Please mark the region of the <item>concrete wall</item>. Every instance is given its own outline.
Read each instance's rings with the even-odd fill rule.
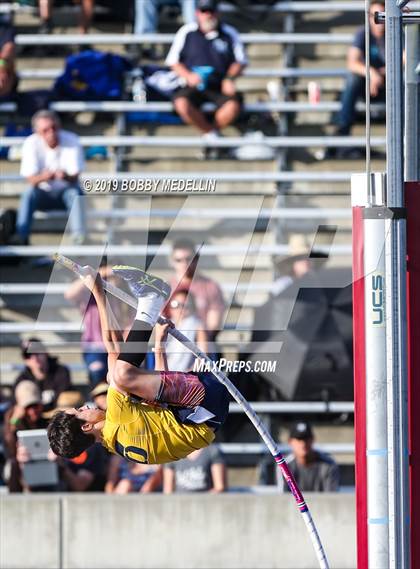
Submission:
[[[144,495],[112,496],[80,494],[65,495],[1,496],[0,569],[61,568],[65,569],[212,568],[315,568],[317,564],[304,523],[290,495],[231,494],[217,495]],[[325,495],[307,497],[332,567],[343,569],[356,567],[354,494]]]

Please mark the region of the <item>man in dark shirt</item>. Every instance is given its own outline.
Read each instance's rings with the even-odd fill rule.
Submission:
[[[41,342],[36,338],[31,338],[22,342],[21,350],[23,359],[25,363],[25,369],[20,373],[15,382],[14,389],[22,380],[29,380],[35,382],[40,388],[42,397],[43,411],[49,411],[54,409],[58,397],[61,392],[71,389],[71,382],[69,369],[65,366],[59,364],[56,358],[49,356]]]
[[[364,26],[357,30],[347,56],[347,65],[348,73],[344,89],[341,96],[341,108],[335,120],[336,125],[335,134],[339,136],[349,135],[356,118],[356,104],[358,100],[365,97],[366,68],[365,61],[366,52],[365,37],[365,30]],[[375,12],[384,11],[385,5],[384,0],[371,0],[369,11],[370,43],[370,95],[372,99],[380,101],[385,99],[385,24],[375,24],[374,18]],[[365,149],[355,148],[345,148],[339,149],[330,147],[316,156],[320,160],[327,158],[363,158]]]
[[[187,124],[192,124],[201,130],[206,141],[214,141],[219,130],[233,123],[240,111],[240,97],[236,90],[235,81],[247,63],[245,52],[236,30],[232,27],[220,22],[217,12],[217,2],[213,0],[198,0],[196,13],[197,23],[184,25],[177,33],[167,57],[166,62],[184,82],[185,85],[174,92],[174,105],[177,112]],[[201,103],[213,102],[216,106],[213,124],[200,109]]]
[[[338,134],[345,135],[350,133],[351,127],[355,120],[355,108],[357,100],[365,95],[366,68],[365,61],[366,50],[365,41],[365,28],[361,27],[357,32],[348,53],[347,66],[349,72],[346,84],[341,98],[342,108],[338,118]],[[378,99],[384,98],[385,80],[385,25],[374,23],[374,14],[384,10],[385,4],[380,0],[371,1],[369,21],[370,25],[370,94],[372,98]]]
[[[339,474],[338,467],[331,457],[318,451],[313,448],[314,435],[311,426],[307,423],[303,422],[299,422],[291,429],[289,437],[289,443],[293,453],[286,457],[286,461],[298,484],[302,492],[331,492],[338,491],[339,485]],[[288,487],[277,468],[277,482],[282,492],[288,491]]]

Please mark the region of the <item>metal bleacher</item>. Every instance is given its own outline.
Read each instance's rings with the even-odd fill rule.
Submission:
[[[201,228],[194,223],[199,217],[211,237],[202,251],[205,272],[219,281],[225,293],[234,302],[220,338],[224,352],[235,358],[239,344],[245,344],[249,337],[246,327],[252,320],[253,309],[267,299],[273,275],[272,256],[288,254],[287,235],[299,231],[313,237],[318,225],[339,227],[341,231],[328,251],[333,265],[348,266],[350,249],[349,220],[349,184],[351,173],[364,170],[362,160],[316,162],[314,152],[319,148],[365,146],[364,132],[358,124],[352,137],[332,136],[331,115],[339,109],[338,97],[345,75],[345,54],[355,29],[363,20],[363,1],[350,1],[279,2],[273,5],[273,20],[240,28],[240,17],[229,3],[222,3],[222,11],[240,30],[249,52],[250,64],[237,86],[245,93],[245,110],[262,117],[268,114],[275,123],[276,133],[265,134],[259,141],[275,150],[273,160],[234,161],[229,153],[219,160],[203,162],[194,152],[206,146],[232,150],[250,142],[233,127],[213,145],[205,144],[192,128],[182,125],[126,125],[126,112],[171,112],[171,103],[57,101],[51,105],[61,116],[65,127],[79,133],[86,150],[98,146],[107,148],[106,158],[88,160],[82,180],[109,179],[197,179],[210,178],[217,181],[217,195],[238,200],[225,206],[208,196],[202,196],[202,207],[186,207],[180,212],[180,195],[155,195],[150,245],[133,247],[133,228],[136,223],[144,230],[149,213],[136,197],[105,194],[89,198],[89,221],[94,229],[91,244],[82,247],[60,242],[61,236],[50,228],[63,227],[63,213],[52,212],[37,214],[32,243],[29,247],[0,246],[0,256],[4,270],[0,292],[2,311],[3,358],[0,368],[2,384],[10,384],[17,372],[19,338],[35,333],[47,339],[62,361],[70,365],[76,385],[86,386],[87,382],[80,359],[66,350],[67,344],[78,338],[80,331],[78,310],[61,298],[70,277],[48,286],[57,319],[34,326],[48,281],[49,268],[37,262],[54,253],[59,245],[64,254],[88,260],[102,254],[106,242],[108,254],[129,258],[154,256],[163,276],[170,274],[166,260],[169,245],[157,246],[175,217],[185,218],[185,225],[191,221],[193,234],[200,235]],[[62,33],[46,36],[18,32],[16,42],[19,47],[86,44],[123,53],[123,46],[142,42],[168,47],[174,33],[135,36],[112,29],[83,36],[70,33]],[[2,137],[0,147],[18,151],[2,162],[2,207],[16,207],[24,185],[18,170],[20,137]],[[29,56],[17,62],[22,89],[50,86],[63,67],[63,59],[45,57],[41,63]],[[331,404],[304,402],[287,410],[287,403],[256,402],[257,412],[290,417],[303,413],[352,413],[352,402],[340,409]],[[252,196],[262,196],[262,204],[254,237],[250,240],[245,223],[252,215],[245,202]],[[225,443],[224,450],[230,453],[261,454],[264,448],[258,443]],[[321,103],[308,103],[307,80],[316,80],[321,87]],[[352,441],[347,440],[322,448],[336,455],[352,453]],[[18,114],[14,103],[0,104],[0,122],[4,123]],[[372,146],[382,149],[385,141],[383,125],[373,125]],[[244,265],[238,284],[231,276],[245,250],[253,262]],[[267,90],[267,81],[276,81],[279,95],[274,100]],[[238,226],[243,235],[231,235],[224,225]],[[16,6],[15,21],[19,24],[20,13]],[[85,124],[81,119],[90,113],[90,122]]]

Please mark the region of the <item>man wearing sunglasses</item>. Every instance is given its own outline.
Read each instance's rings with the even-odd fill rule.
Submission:
[[[198,0],[196,8],[197,23],[184,25],[178,31],[167,57],[166,62],[184,82],[184,86],[174,92],[174,107],[185,123],[195,125],[202,133],[206,142],[216,141],[219,130],[233,123],[240,111],[241,97],[236,91],[235,80],[241,73],[247,63],[245,52],[237,31],[232,27],[221,22],[217,10],[217,2],[213,0]],[[216,109],[212,121],[201,109],[201,105],[207,102],[215,103]]]
[[[75,244],[80,244],[84,242],[85,236],[85,219],[81,196],[82,192],[78,182],[79,175],[84,168],[83,151],[78,138],[75,134],[61,129],[59,118],[53,111],[44,110],[36,112],[32,119],[32,126],[34,133],[25,140],[22,150],[21,173],[31,187],[22,195],[17,218],[17,232],[20,243],[28,245],[33,215],[36,210],[66,210],[70,213],[69,222]]]

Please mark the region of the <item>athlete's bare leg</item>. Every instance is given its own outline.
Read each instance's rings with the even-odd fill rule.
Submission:
[[[178,372],[157,372],[142,370],[138,368],[145,356],[145,349],[136,350],[136,344],[132,347],[131,342],[139,338],[144,339],[149,337],[164,303],[157,293],[152,292],[148,298],[140,296],[144,289],[138,286],[139,280],[132,283],[133,277],[137,278],[136,271],[143,274],[141,270],[115,267],[114,272],[118,275],[130,275],[129,281],[131,290],[139,299],[139,303],[135,321],[132,329],[129,333],[125,343],[122,333],[119,329],[115,317],[107,304],[102,282],[93,269],[84,279],[87,287],[92,291],[99,311],[103,340],[108,353],[108,362],[109,366],[108,379],[110,385],[121,391],[132,394],[149,401],[155,401],[195,407],[201,402],[204,396],[204,388],[199,380],[195,375]],[[166,302],[169,295],[170,289],[167,295],[160,294]],[[136,330],[136,323],[141,328]]]

